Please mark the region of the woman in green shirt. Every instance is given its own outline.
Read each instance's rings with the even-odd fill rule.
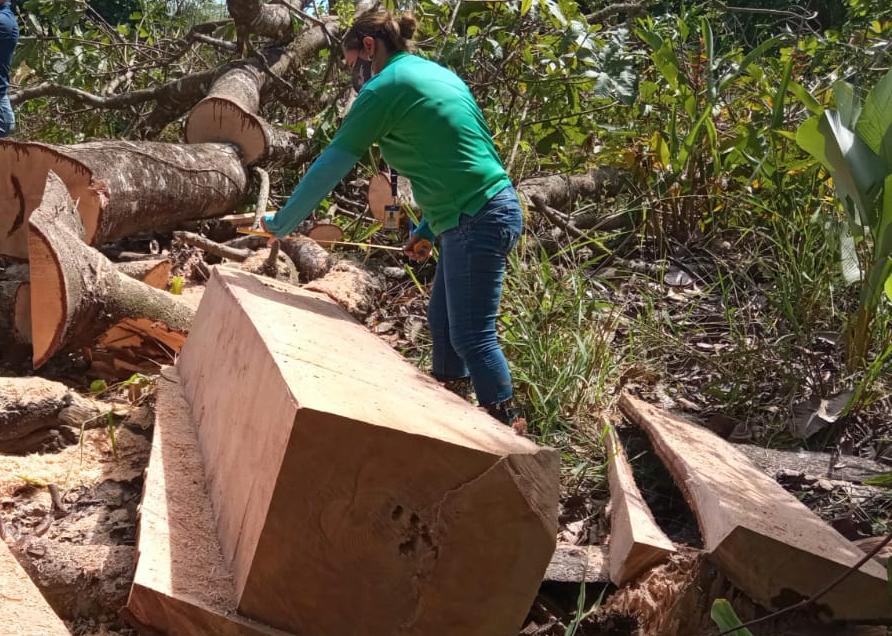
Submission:
[[[522,215],[516,193],[498,155],[482,113],[465,83],[450,70],[416,55],[411,40],[416,24],[411,14],[395,20],[388,11],[373,10],[360,15],[343,39],[344,58],[353,71],[355,85],[362,88],[333,140],[311,167],[278,214],[264,216],[264,226],[276,236],[288,235],[305,219],[375,142],[387,162],[411,181],[413,193],[424,217],[404,249],[412,260],[422,260],[429,255],[420,251],[421,239],[438,239],[440,252],[428,313],[433,345],[433,376],[457,392],[470,378],[480,404],[499,420],[520,430],[526,426],[512,405],[513,390],[510,373],[495,332],[507,255],[522,232]]]

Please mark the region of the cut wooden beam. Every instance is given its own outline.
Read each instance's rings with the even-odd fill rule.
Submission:
[[[64,623],[48,604],[42,594],[22,568],[4,541],[0,538],[0,629],[4,633],[15,634],[19,636],[71,636]]]
[[[239,636],[271,636],[285,633],[239,615],[232,577],[224,560],[217,537],[211,505],[206,488],[197,436],[176,370],[166,366],[161,372],[157,386],[152,447],[140,506],[136,570],[127,605],[128,617],[139,626],[146,626],[165,634]]]
[[[402,358],[325,296],[240,272],[215,267],[178,364],[196,422],[224,559],[232,568],[240,612],[281,629],[317,636],[394,634],[415,635],[449,632],[468,636],[516,633],[532,602],[554,549],[557,528],[558,460],[555,450],[540,448],[441,387]]]
[[[645,430],[693,510],[698,521],[706,552],[726,576],[757,603],[770,608],[777,608],[813,594],[859,561],[863,553],[757,468],[733,446],[706,429],[678,416],[672,415],[625,394],[619,403],[623,413]],[[886,587],[886,572],[877,562],[869,561],[819,600],[818,605],[824,613],[837,620],[872,621],[892,619],[892,608]]]
[[[609,457],[608,475],[610,491],[610,515],[609,560],[610,580],[620,587],[654,566],[665,561],[675,550],[673,543],[659,527],[636,485],[632,469],[616,433],[612,426],[608,426],[606,437]]]

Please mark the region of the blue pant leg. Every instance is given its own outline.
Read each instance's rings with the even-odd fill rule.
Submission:
[[[428,322],[432,340],[432,375],[439,380],[444,381],[468,377],[468,370],[462,359],[456,352],[451,343],[449,333],[449,323],[444,272],[445,266],[445,250],[441,245],[441,253],[438,261],[427,312]]]
[[[10,135],[13,131],[15,127],[15,118],[13,110],[7,94],[0,98],[0,138],[4,138]]]
[[[443,235],[441,258],[446,260],[444,273],[450,338],[453,347],[468,367],[480,405],[492,405],[508,399],[513,395],[512,380],[506,359],[498,341],[496,325],[498,316],[507,255],[517,241],[522,224],[520,209],[512,189],[510,197],[496,196],[474,217],[463,216],[459,227]]]

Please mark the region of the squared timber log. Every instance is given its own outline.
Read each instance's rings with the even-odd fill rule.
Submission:
[[[665,561],[675,550],[673,543],[659,527],[637,487],[631,466],[616,432],[611,426],[606,433],[609,463],[608,474],[610,493],[610,515],[609,560],[610,580],[618,586],[624,585],[652,567]]]
[[[177,372],[173,367],[163,367],[157,384],[152,445],[139,511],[136,570],[126,609],[131,621],[141,627],[149,627],[148,633],[160,633],[181,636],[290,636],[286,633],[239,616],[232,577],[224,560],[217,537],[212,508],[207,493],[197,433]]]
[[[18,562],[3,539],[0,539],[0,633],[21,636],[69,636],[70,633],[63,622],[50,606],[34,583]]]
[[[791,494],[753,465],[746,456],[712,432],[683,418],[666,412],[625,394],[620,401],[621,411],[647,433],[657,453],[666,465],[696,515],[707,554],[732,583],[761,605],[775,610],[812,595],[856,564],[864,555],[857,547],[824,522]],[[889,600],[885,572],[880,563],[870,560],[820,599],[816,604],[826,616],[837,620],[884,621],[892,619],[892,604]]]
[[[224,559],[231,565],[240,612],[281,629],[317,636],[408,634],[509,635],[517,632],[535,595],[556,544],[559,459],[554,450],[537,447],[446,390],[412,366],[325,296],[233,270],[215,267],[178,364],[195,419]]]

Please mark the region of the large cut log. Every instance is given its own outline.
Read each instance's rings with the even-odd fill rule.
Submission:
[[[37,377],[0,378],[0,452],[9,453],[31,452],[39,442],[38,432],[65,425],[79,427],[97,419],[110,409],[95,401],[83,397],[63,384]]]
[[[859,549],[825,523],[794,497],[760,471],[740,452],[712,432],[675,415],[671,415],[635,398],[624,395],[620,403],[623,413],[645,431],[695,513],[707,554],[733,583],[759,604],[771,608],[786,606],[793,600],[810,596],[857,563],[864,556]],[[821,598],[817,605],[824,613],[837,620],[892,620],[892,606],[887,596],[885,571],[877,562],[869,561]]]
[[[659,527],[637,487],[631,466],[615,430],[610,426],[606,435],[609,458],[608,474],[610,493],[610,526],[609,549],[610,579],[618,586],[624,585],[659,563],[664,562],[675,550],[673,543]]]
[[[3,632],[20,636],[69,636],[70,632],[60,618],[51,608],[29,577],[21,567],[4,541],[0,538],[0,625]]]
[[[247,194],[248,179],[235,147],[227,144],[211,144],[183,145],[147,142],[105,141],[65,146],[0,140],[0,254],[27,260],[27,220],[43,198],[47,174],[51,171],[58,175],[66,185],[75,201],[84,226],[84,241],[96,246],[140,231],[168,229],[186,221],[220,216],[232,211]]]
[[[88,346],[101,334],[120,321],[130,319],[132,324],[142,327],[150,337],[174,339],[188,330],[194,313],[191,307],[174,296],[145,284],[119,272],[103,255],[83,242],[84,230],[65,185],[54,173],[49,172],[42,204],[30,215],[28,241],[30,263],[33,357],[35,369],[61,349]]]
[[[319,636],[406,634],[458,633],[469,636],[516,633],[535,595],[553,551],[557,529],[558,457],[554,450],[537,447],[423,375],[325,296],[218,266],[214,270],[196,316],[195,325],[177,363],[196,424],[222,553],[233,574],[239,612],[280,629]]]
[[[196,104],[188,114],[184,128],[184,136],[187,143],[218,142],[234,143],[238,147],[247,166],[262,161],[306,161],[309,157],[310,146],[299,142],[285,131],[270,124],[260,116],[260,108],[264,97],[269,93],[275,78],[280,79],[291,70],[292,65],[309,58],[329,44],[329,35],[338,35],[337,19],[326,19],[323,24],[306,29],[285,48],[267,52],[265,59],[251,58],[243,64],[229,70],[216,79],[205,98]]]
[[[205,484],[204,471],[195,427],[176,371],[172,366],[161,370],[156,392],[155,413],[151,452],[140,506],[136,570],[127,605],[131,620],[139,625],[150,625],[158,632],[166,634],[212,634],[222,636],[270,636],[284,633],[239,615],[232,576],[224,560],[217,536],[212,507]]]

